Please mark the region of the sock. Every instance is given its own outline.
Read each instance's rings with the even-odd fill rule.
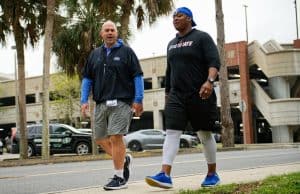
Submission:
[[[123,179],[124,179],[123,174],[123,169],[119,169],[121,170],[115,170],[115,175]]]

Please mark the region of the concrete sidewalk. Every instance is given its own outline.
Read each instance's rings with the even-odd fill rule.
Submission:
[[[85,188],[81,188],[77,189],[58,192],[56,193],[75,194],[96,194],[103,193],[126,194],[162,194],[171,194],[178,193],[182,189],[190,189],[195,190],[199,188],[202,180],[204,179],[204,174],[196,174],[192,175],[177,177],[173,177],[173,182],[174,188],[167,190],[148,186],[144,181],[129,182],[127,189],[118,190],[114,191],[107,191],[103,190],[102,186]],[[256,168],[243,169],[227,171],[219,171],[218,173],[221,179],[221,184],[239,183],[246,182],[258,181],[263,179],[271,175],[279,175],[287,173],[296,172],[300,172],[300,162],[298,163],[294,163],[281,165],[267,166],[260,167]]]

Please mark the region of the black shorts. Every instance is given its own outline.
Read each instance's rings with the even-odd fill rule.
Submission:
[[[184,131],[186,127],[188,122],[190,122],[193,131],[197,131],[201,130],[208,131],[213,131],[214,125],[217,120],[218,122],[218,114],[216,102],[216,95],[214,91],[211,96],[207,99],[201,99],[198,93],[187,95],[173,91],[171,91],[168,96],[168,99],[165,106],[165,119],[166,129],[180,130]]]

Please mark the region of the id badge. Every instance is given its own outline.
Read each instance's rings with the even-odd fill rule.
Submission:
[[[113,107],[113,106],[117,106],[117,100],[116,99],[114,100],[107,100],[106,102],[106,106]]]

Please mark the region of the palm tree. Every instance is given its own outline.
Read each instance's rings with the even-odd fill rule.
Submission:
[[[221,107],[221,121],[223,128],[222,137],[222,141],[223,147],[234,147],[234,129],[233,122],[231,116],[230,100],[229,95],[228,79],[228,75],[226,63],[224,44],[225,45],[224,23],[224,17],[222,7],[222,0],[215,0],[216,17],[217,33],[217,44],[220,55],[221,66],[220,71],[220,85]]]
[[[81,71],[86,61],[88,55],[92,49],[101,43],[101,39],[99,37],[100,26],[108,19],[115,21],[117,24],[119,35],[124,41],[128,40],[130,36],[129,23],[129,19],[132,14],[137,18],[137,28],[141,28],[146,21],[151,25],[156,21],[158,17],[169,14],[173,7],[173,1],[171,0],[158,1],[148,0],[139,1],[129,0],[116,1],[106,0],[87,0],[79,4],[76,0],[65,0],[66,9],[68,13],[68,17],[72,19],[63,27],[54,40],[54,51],[58,57],[58,65],[70,76],[77,74],[81,75]],[[134,5],[139,3],[135,9]]]
[[[81,81],[81,72],[86,62],[88,56],[92,49],[101,44],[101,40],[99,37],[100,28],[105,21],[109,19],[117,23],[120,38],[121,38],[126,42],[130,35],[129,22],[130,15],[133,14],[137,17],[137,27],[140,28],[145,20],[151,25],[154,21],[155,23],[157,17],[168,14],[171,10],[173,6],[173,0],[163,1],[143,0],[134,11],[135,0],[129,0],[116,1],[106,0],[88,0],[80,2],[76,0],[65,0],[66,10],[69,18],[72,18],[61,30],[57,35],[54,40],[53,50],[58,57],[58,64],[62,69],[69,76],[79,75]],[[93,143],[93,154],[97,153],[95,142]],[[93,117],[94,119],[93,111],[91,111],[91,125],[93,125]],[[90,107],[92,110],[94,105],[90,99]],[[146,18],[147,11],[149,16],[147,21]]]
[[[49,159],[50,152],[48,147],[49,143],[49,88],[49,81],[50,73],[49,75],[50,67],[51,51],[52,45],[52,41],[53,27],[55,15],[55,5],[56,1],[54,0],[47,0],[47,14],[45,31],[44,50],[44,54],[43,61],[44,59],[43,76],[43,96],[42,107],[43,117],[42,148],[42,158],[45,159]]]
[[[18,68],[18,89],[19,93],[18,97],[18,101],[20,132],[20,158],[24,159],[28,158],[27,153],[28,145],[27,141],[26,122],[26,107],[25,84],[25,73],[24,50],[24,46],[27,46],[28,39],[33,47],[38,40],[43,31],[45,23],[45,19],[44,19],[46,11],[45,2],[44,0],[30,0],[26,1],[14,0],[0,0],[0,42],[5,43],[8,36],[11,34],[14,36],[17,54]]]
[[[131,14],[135,16],[137,21],[136,25],[138,29],[142,27],[145,22],[151,25],[156,21],[158,17],[165,15],[168,15],[172,10],[174,5],[173,0],[156,1],[150,0],[144,0],[136,2],[137,1],[131,0],[123,0],[121,4],[121,18],[120,23],[121,27],[120,34],[119,32],[120,37],[126,40],[128,39],[130,35],[129,26],[129,19],[131,15]],[[135,9],[134,5],[136,4],[138,3],[137,7]]]
[[[78,0],[67,0],[63,3],[65,3],[67,13],[67,17],[71,19],[66,21],[62,28],[58,30],[57,34],[54,38],[53,50],[58,57],[58,64],[67,75],[70,76],[79,75],[81,79],[81,70],[83,67],[90,52],[96,45],[100,44],[99,35],[99,31],[101,24],[104,20],[102,16],[98,12],[93,2],[88,0],[81,3],[81,4],[76,1]]]

